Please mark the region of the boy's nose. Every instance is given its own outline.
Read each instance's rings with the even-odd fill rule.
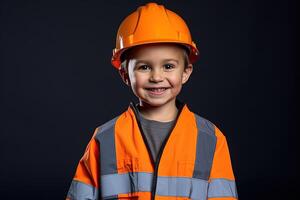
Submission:
[[[161,71],[159,70],[153,70],[150,77],[150,81],[153,82],[159,82],[163,81],[163,75]]]

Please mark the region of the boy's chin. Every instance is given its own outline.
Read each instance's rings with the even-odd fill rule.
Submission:
[[[145,101],[140,99],[140,106],[147,107],[151,107],[156,108],[165,106],[172,103],[170,102],[172,101],[161,100],[159,99],[151,101]]]

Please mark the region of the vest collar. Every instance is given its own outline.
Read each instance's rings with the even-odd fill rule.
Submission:
[[[139,122],[141,118],[140,113],[138,108],[139,104],[139,103],[130,102],[130,104],[128,110],[131,114],[134,114],[138,122]],[[175,120],[176,122],[179,116],[180,116],[183,109],[184,108],[188,109],[187,108],[187,105],[179,100],[177,98],[175,102],[175,103],[178,110],[177,116],[176,116]]]

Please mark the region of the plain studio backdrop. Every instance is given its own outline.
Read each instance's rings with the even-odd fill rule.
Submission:
[[[7,1],[0,2],[0,36],[1,58],[0,63],[1,95],[0,186],[1,199],[63,199],[67,192],[77,165],[95,128],[123,112],[128,106],[130,101],[138,101],[122,82],[117,72],[110,63],[117,30],[122,20],[139,6],[144,4],[148,1],[40,1]],[[194,66],[194,71],[190,80],[183,88],[179,98],[188,104],[191,110],[215,123],[223,132],[227,138],[240,199],[246,200],[261,199],[287,199],[296,192],[299,177],[296,152],[297,146],[296,134],[297,109],[296,82],[296,1],[230,0],[177,1],[158,1],[184,18],[200,51],[200,59]]]

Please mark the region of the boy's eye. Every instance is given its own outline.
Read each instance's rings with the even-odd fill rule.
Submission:
[[[139,67],[138,65],[138,70],[148,70],[150,67],[147,65],[140,65]]]
[[[169,70],[174,68],[174,65],[172,64],[165,64],[164,67],[165,69]]]

